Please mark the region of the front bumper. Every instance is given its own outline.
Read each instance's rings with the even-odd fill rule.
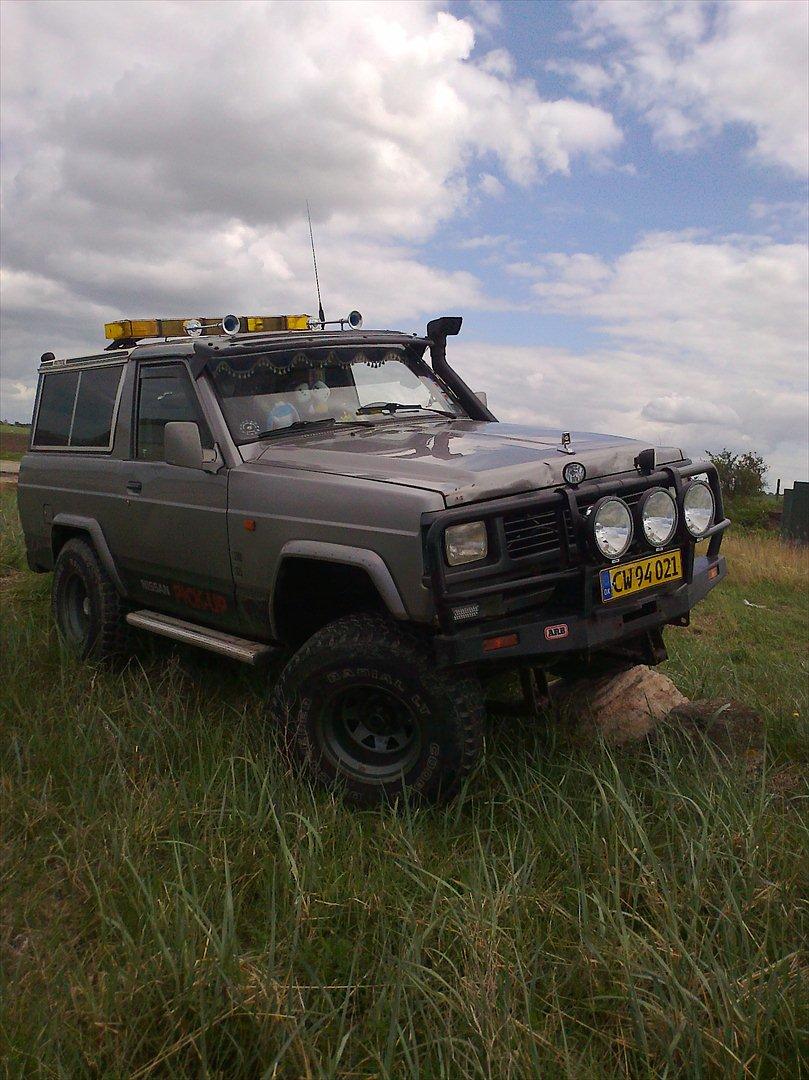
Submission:
[[[691,579],[678,587],[642,594],[619,605],[595,607],[588,614],[572,611],[543,618],[540,613],[488,622],[434,638],[436,660],[439,666],[453,666],[487,661],[526,660],[550,661],[565,654],[592,652],[673,623],[683,624],[693,606],[704,598],[727,574],[726,560],[720,556],[703,555],[695,557]],[[517,639],[514,644],[493,650],[486,645],[498,638],[509,638],[513,635]]]

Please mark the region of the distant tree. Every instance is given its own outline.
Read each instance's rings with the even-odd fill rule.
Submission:
[[[764,481],[768,468],[762,456],[750,450],[742,454],[735,454],[730,450],[725,448],[718,453],[706,452],[717,470],[725,498],[731,501],[754,499],[764,493]]]

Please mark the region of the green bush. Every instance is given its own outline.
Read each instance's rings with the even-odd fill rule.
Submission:
[[[725,510],[727,515],[736,526],[748,529],[768,529],[777,528],[773,518],[774,506],[772,500],[764,497],[754,497],[739,499],[725,499]]]
[[[753,500],[764,493],[764,480],[768,468],[762,456],[753,451],[748,451],[742,454],[736,454],[726,448],[718,453],[706,452],[718,472],[721,486],[726,499],[733,500]]]

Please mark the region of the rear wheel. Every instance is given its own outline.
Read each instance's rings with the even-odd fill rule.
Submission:
[[[120,597],[90,544],[78,537],[66,542],[58,556],[54,572],[52,588],[52,605],[55,623],[62,639],[70,650],[80,658],[100,658],[125,651],[127,626]]]
[[[484,709],[478,680],[449,671],[435,671],[430,650],[418,639],[377,615],[354,615],[335,621],[312,636],[286,666],[274,690],[272,712],[286,727],[293,754],[306,769],[326,786],[341,785],[352,802],[370,805],[402,796],[429,801],[444,801],[454,795],[481,755]]]

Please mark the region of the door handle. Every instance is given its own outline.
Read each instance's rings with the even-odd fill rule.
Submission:
[[[126,487],[127,492],[134,493],[140,493],[142,489],[142,483],[139,481],[128,481]]]

